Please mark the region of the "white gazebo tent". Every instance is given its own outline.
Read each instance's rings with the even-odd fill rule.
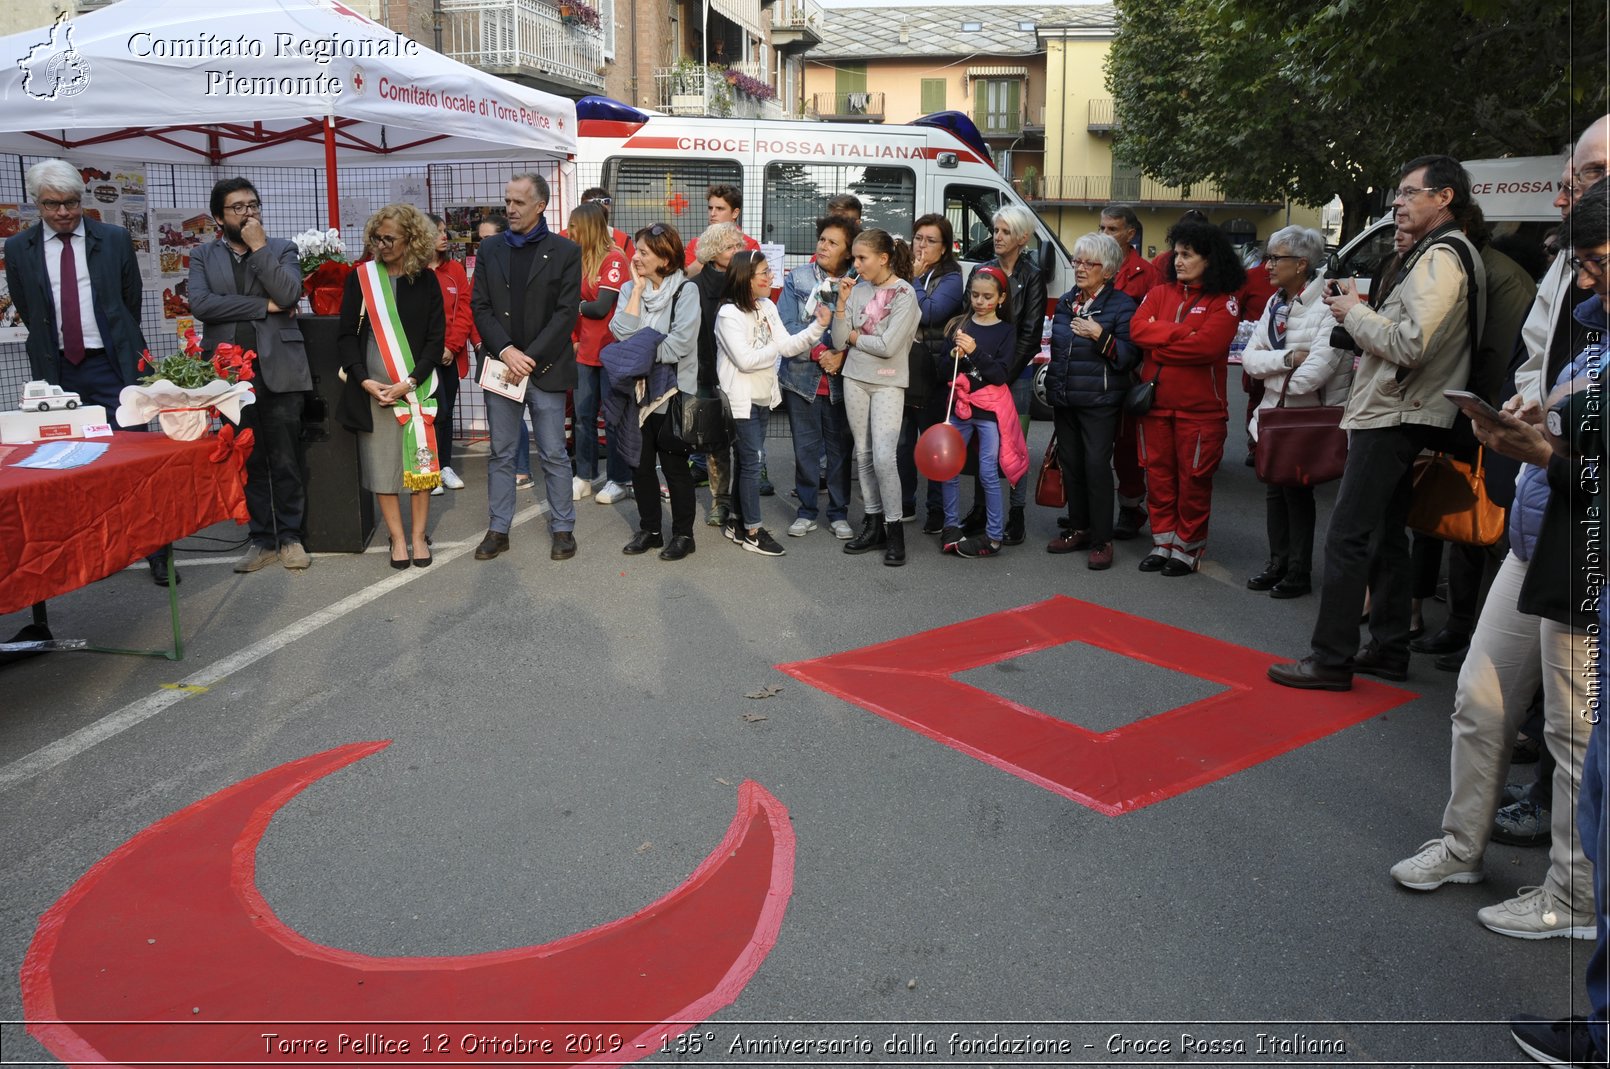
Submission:
[[[336,156],[358,154],[373,162],[484,159],[570,159],[576,151],[575,105],[567,99],[519,86],[438,54],[332,0],[124,0],[97,11],[0,40],[0,152],[28,155],[114,154],[145,161],[213,165],[324,165],[330,226],[338,226]]]

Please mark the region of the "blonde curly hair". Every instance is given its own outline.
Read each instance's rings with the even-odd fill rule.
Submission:
[[[437,228],[424,213],[412,204],[399,202],[386,205],[376,211],[367,221],[364,228],[364,244],[371,253],[376,253],[375,239],[379,226],[387,220],[394,222],[403,235],[402,273],[411,277],[432,266],[436,257]]]

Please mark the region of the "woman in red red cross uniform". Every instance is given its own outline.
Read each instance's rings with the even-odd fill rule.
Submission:
[[[1182,221],[1169,231],[1166,242],[1175,252],[1167,267],[1166,281],[1151,289],[1133,316],[1130,338],[1145,352],[1141,381],[1156,381],[1155,401],[1141,420],[1139,448],[1147,475],[1149,520],[1155,546],[1138,568],[1176,578],[1195,572],[1207,540],[1213,477],[1221,461],[1227,428],[1227,356],[1241,316],[1235,294],[1245,283],[1245,271],[1228,238],[1212,223]]]

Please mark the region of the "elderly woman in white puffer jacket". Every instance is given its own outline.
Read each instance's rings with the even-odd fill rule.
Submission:
[[[1345,404],[1353,378],[1353,352],[1333,349],[1328,342],[1335,323],[1322,299],[1324,280],[1318,275],[1326,254],[1323,237],[1313,229],[1289,226],[1268,238],[1265,265],[1277,291],[1270,299],[1243,354],[1243,370],[1264,384],[1263,398],[1249,425],[1249,435],[1258,439],[1258,414],[1283,402],[1288,407]],[[1268,591],[1273,598],[1294,598],[1311,593],[1311,561],[1315,521],[1315,501],[1312,487],[1267,486],[1266,511],[1270,555],[1262,571],[1247,581],[1248,590]]]

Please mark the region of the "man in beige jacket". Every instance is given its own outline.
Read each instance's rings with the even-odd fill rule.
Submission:
[[[1440,444],[1458,412],[1442,391],[1467,387],[1471,356],[1484,315],[1485,280],[1480,256],[1460,228],[1471,204],[1470,179],[1458,161],[1446,156],[1426,156],[1405,164],[1394,200],[1397,227],[1412,243],[1398,270],[1379,280],[1375,308],[1364,303],[1350,280],[1334,280],[1326,304],[1362,356],[1341,425],[1351,432],[1349,454],[1327,534],[1325,572],[1310,655],[1295,663],[1272,665],[1267,674],[1275,683],[1303,689],[1348,690],[1357,671],[1399,681],[1408,677],[1411,583],[1406,521],[1412,492],[1412,464],[1422,450]],[[1358,626],[1366,590],[1371,593],[1370,641],[1360,649]]]

